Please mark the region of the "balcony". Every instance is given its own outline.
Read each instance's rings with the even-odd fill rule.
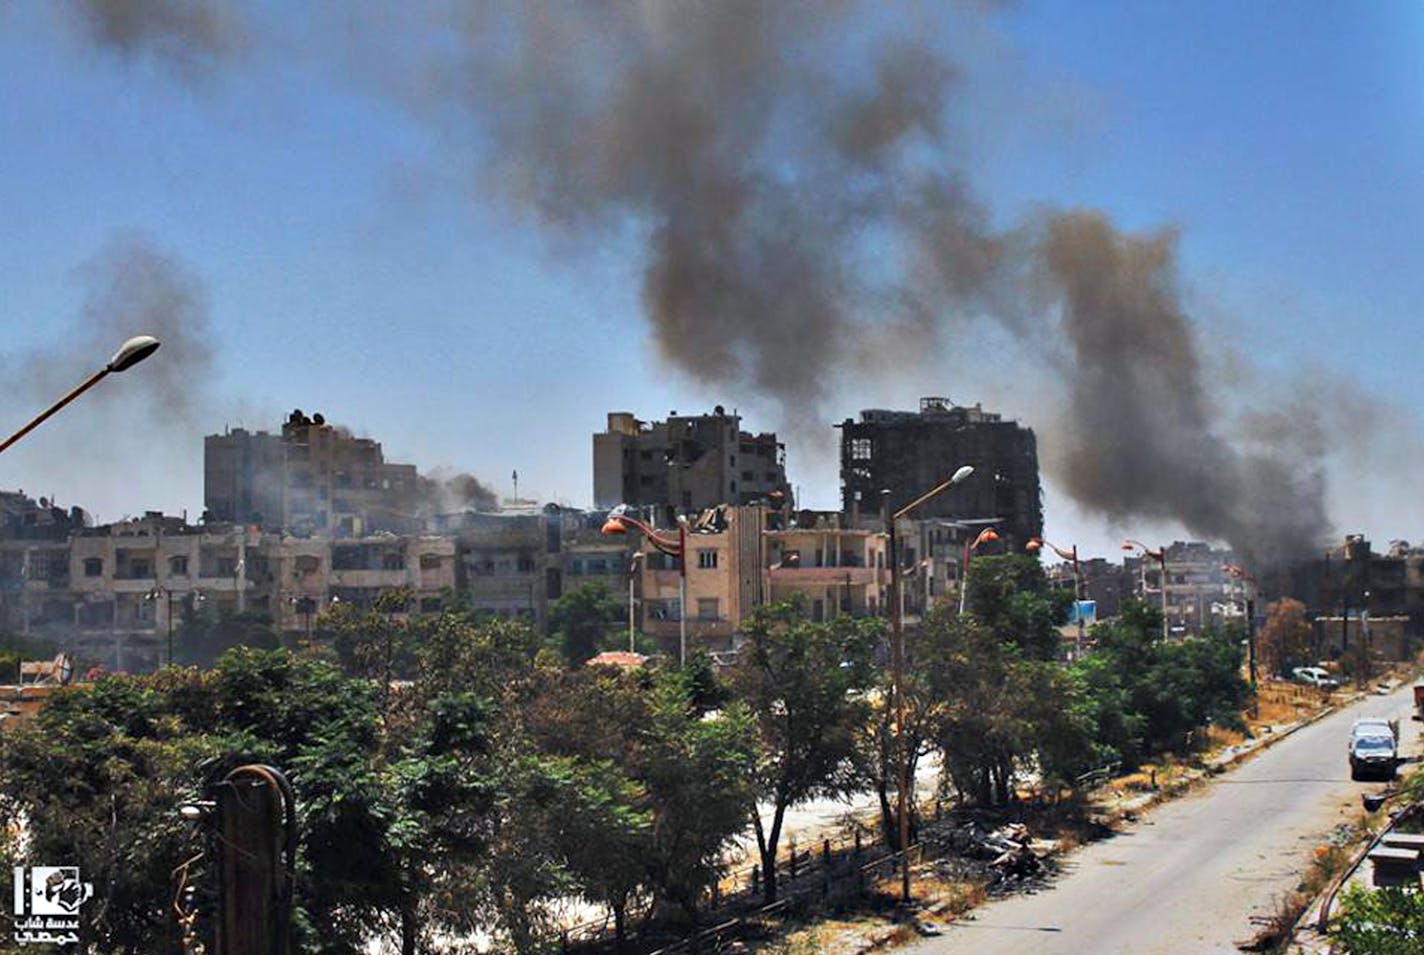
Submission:
[[[871,567],[782,567],[769,570],[771,583],[798,587],[819,585],[823,586],[844,585],[858,586],[871,585],[888,581],[888,573],[880,569]]]

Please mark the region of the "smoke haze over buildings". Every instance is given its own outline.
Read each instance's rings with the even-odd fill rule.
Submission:
[[[876,5],[812,0],[559,4],[531,1],[496,5],[427,4],[407,16],[321,14],[355,31],[375,24],[406,34],[402,103],[491,188],[551,235],[636,245],[641,259],[641,305],[660,353],[682,374],[730,393],[743,386],[773,399],[796,434],[820,429],[844,410],[829,404],[844,379],[870,382],[887,372],[886,351],[902,362],[967,351],[972,337],[991,327],[1013,337],[1024,376],[1047,374],[1056,400],[1053,412],[1025,417],[1039,432],[1050,477],[1087,510],[1115,521],[1177,520],[1194,534],[1228,541],[1242,554],[1264,560],[1313,543],[1331,530],[1318,454],[1334,442],[1328,433],[1304,441],[1293,398],[1263,406],[1258,391],[1224,391],[1212,381],[1180,285],[1174,229],[1127,231],[1100,210],[1044,208],[1021,221],[1001,224],[973,188],[974,164],[950,120],[957,102],[976,96],[973,76],[926,37],[979,13],[940,14],[913,5],[890,15]],[[182,63],[214,63],[265,37],[238,4],[94,0],[78,7],[86,34],[104,48]],[[151,386],[167,390],[193,378],[164,342],[177,377]],[[382,48],[380,36],[348,37],[368,55]],[[1251,414],[1228,418],[1223,409],[1243,405]]]
[[[163,346],[135,371],[112,376],[46,426],[45,441],[26,440],[11,453],[27,456],[27,471],[57,473],[82,467],[100,474],[134,447],[141,445],[156,469],[188,461],[201,445],[201,429],[210,426],[211,407],[208,386],[214,371],[207,294],[202,281],[180,257],[143,234],[131,233],[115,236],[74,271],[75,280],[82,293],[81,307],[68,333],[40,348],[0,354],[0,378],[16,412],[15,429],[102,367],[128,337],[142,333],[157,336]],[[136,490],[143,483],[138,475],[130,476]]]

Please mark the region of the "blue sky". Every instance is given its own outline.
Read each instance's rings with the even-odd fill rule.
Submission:
[[[651,416],[736,405],[754,430],[777,426],[774,403],[687,380],[658,359],[640,313],[640,264],[632,246],[572,244],[551,236],[501,202],[469,168],[447,160],[451,132],[359,81],[305,24],[292,24],[277,46],[193,78],[156,59],[95,48],[44,3],[15,0],[0,8],[0,199],[0,306],[10,361],[62,348],[81,307],[75,269],[117,232],[137,230],[184,263],[206,286],[215,351],[206,421],[194,433],[152,420],[95,469],[68,451],[106,419],[79,405],[5,457],[0,483],[95,507],[106,520],[142,510],[201,507],[201,434],[230,424],[273,428],[292,406],[317,411],[383,441],[392,459],[471,470],[507,493],[511,470],[520,470],[521,491],[578,504],[591,498],[591,436],[610,409]],[[1040,205],[1102,207],[1129,229],[1180,228],[1182,278],[1207,351],[1230,341],[1266,372],[1306,366],[1329,370],[1404,408],[1402,422],[1416,425],[1418,304],[1424,296],[1424,11],[1409,3],[1027,3],[997,11],[932,39],[962,62],[970,92],[951,106],[973,185],[1005,226]],[[988,357],[977,363],[948,359],[881,381],[850,379],[834,389],[824,445],[790,447],[792,477],[811,506],[834,506],[837,496],[829,423],[868,407],[910,406],[925,393],[983,402],[1043,429],[1042,396],[1013,364]],[[1379,539],[1424,537],[1408,457],[1332,463],[1332,506],[1340,531],[1361,529]],[[1049,479],[1048,533],[1105,554],[1121,536],[1183,536],[1174,526],[1114,528],[1058,495]],[[362,50],[396,72],[410,50],[383,51],[379,42]],[[19,426],[31,408],[10,406],[0,427]],[[156,435],[173,431],[187,444],[158,452]]]

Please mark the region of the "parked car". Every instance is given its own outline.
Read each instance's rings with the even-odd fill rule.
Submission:
[[[1392,780],[1396,772],[1398,761],[1397,745],[1394,736],[1373,727],[1351,738],[1349,754],[1352,780],[1359,780],[1369,775],[1378,775],[1387,780]]]
[[[1338,680],[1330,675],[1327,671],[1320,667],[1297,667],[1292,670],[1292,676],[1296,681],[1324,688],[1336,688],[1340,685]]]
[[[1352,725],[1352,737],[1371,735],[1390,735],[1397,743],[1399,736],[1398,721],[1381,718],[1356,719]]]

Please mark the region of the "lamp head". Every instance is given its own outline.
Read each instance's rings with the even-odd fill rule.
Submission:
[[[107,364],[106,369],[111,372],[121,372],[131,367],[153,354],[160,346],[160,342],[157,338],[147,335],[142,335],[129,338],[120,347]]]
[[[609,517],[601,527],[601,533],[604,535],[623,535],[627,533],[626,525],[616,517]]]

